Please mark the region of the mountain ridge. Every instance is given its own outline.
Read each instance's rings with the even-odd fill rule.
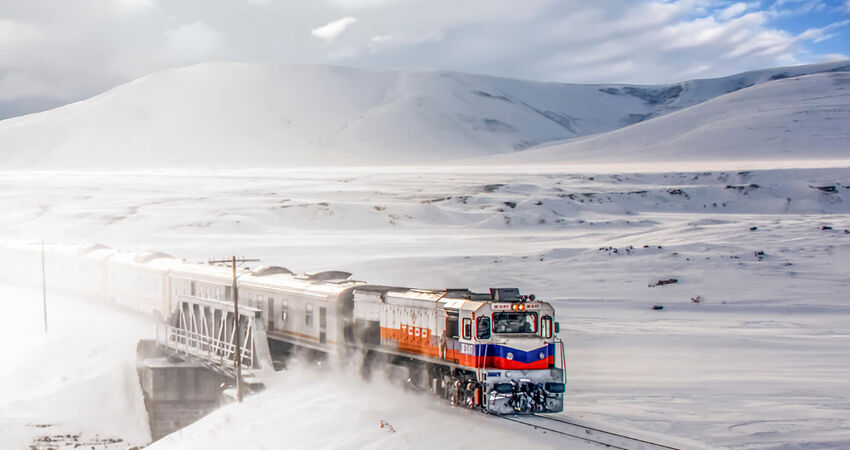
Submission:
[[[661,85],[596,84],[588,85],[530,81],[436,70],[412,70],[376,71],[333,66],[271,65],[223,62],[207,63],[161,71],[130,82],[88,99],[43,112],[0,121],[3,158],[0,168],[121,168],[191,166],[274,166],[436,163],[510,153],[552,142],[595,135],[654,120],[729,93],[774,80],[814,73],[850,71],[850,60],[842,62],[759,70],[725,77]]]

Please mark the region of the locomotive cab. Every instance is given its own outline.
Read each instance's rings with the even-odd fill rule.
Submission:
[[[386,287],[356,288],[353,295],[355,330],[376,330],[374,340],[354,343],[368,349],[374,347],[432,365],[429,369],[428,384],[429,388],[446,396],[452,403],[485,410],[495,414],[506,414],[561,411],[563,407],[564,370],[556,366],[556,329],[554,310],[548,303],[539,301],[532,296],[522,296],[517,289],[491,289],[490,293],[476,293],[465,289],[423,290]]]
[[[556,324],[554,320],[554,310],[548,303],[537,301],[533,295],[522,297],[517,289],[491,289],[492,300],[473,313],[475,328],[474,338],[479,349],[480,379],[485,386],[486,396],[486,408],[489,412],[500,414],[542,412],[557,412],[563,409],[565,387],[562,368],[556,367]]]

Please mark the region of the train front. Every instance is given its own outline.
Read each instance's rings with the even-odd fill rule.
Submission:
[[[559,412],[563,410],[565,386],[563,344],[557,337],[558,328],[553,307],[548,303],[537,300],[532,296],[520,296],[518,289],[493,289],[491,293],[492,299],[476,312],[476,339],[483,349],[480,382],[485,386],[487,411],[496,414],[503,414]]]

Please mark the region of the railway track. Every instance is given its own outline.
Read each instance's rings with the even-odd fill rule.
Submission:
[[[503,419],[545,431],[579,439],[613,449],[628,450],[681,450],[676,447],[649,441],[576,423],[559,418],[534,414],[536,415],[508,416],[499,416]]]

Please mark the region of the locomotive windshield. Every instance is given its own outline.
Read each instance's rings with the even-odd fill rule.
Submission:
[[[536,312],[497,312],[493,314],[493,331],[500,334],[523,333],[536,333],[538,324],[538,316]]]

